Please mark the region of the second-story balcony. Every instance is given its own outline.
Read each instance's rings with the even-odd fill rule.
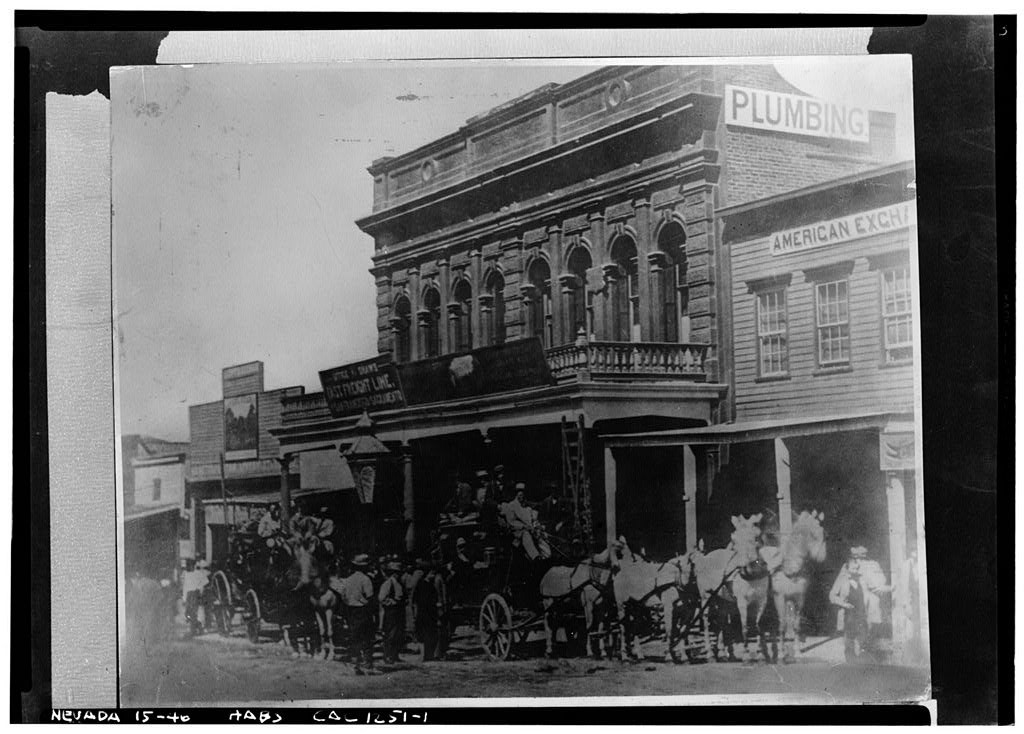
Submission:
[[[575,380],[582,381],[628,382],[632,380],[673,380],[695,382],[706,382],[705,364],[713,345],[672,343],[588,341],[581,338],[574,343],[544,350],[553,379],[560,384]],[[284,423],[288,424],[313,422],[331,418],[324,392],[317,392],[297,396],[285,397],[282,401]]]

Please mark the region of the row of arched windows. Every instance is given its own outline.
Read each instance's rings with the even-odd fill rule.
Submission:
[[[553,322],[552,297],[562,297],[570,330],[563,336],[565,342],[572,342],[581,329],[593,339],[623,342],[641,341],[641,312],[637,244],[629,234],[620,234],[610,243],[610,262],[615,266],[602,274],[608,281],[605,325],[602,334],[595,334],[593,295],[587,287],[588,272],[594,264],[586,246],[577,245],[570,251],[566,261],[567,280],[553,292],[550,265],[546,259],[537,256],[527,267],[523,301],[527,335],[539,337],[546,349],[555,345],[556,333]],[[660,232],[657,243],[658,263],[651,270],[650,309],[659,328],[657,333],[665,342],[686,342],[689,338],[688,297],[686,274],[685,233],[678,222],[669,222]],[[472,284],[463,276],[453,286],[446,314],[440,291],[435,284],[424,290],[420,312],[416,316],[420,334],[420,359],[442,354],[442,329],[447,329],[449,352],[463,352],[473,347],[472,302]],[[480,318],[481,341],[485,346],[505,342],[505,280],[495,269],[485,279]],[[410,360],[413,318],[409,298],[402,294],[394,303],[392,322],[395,358],[399,363]]]

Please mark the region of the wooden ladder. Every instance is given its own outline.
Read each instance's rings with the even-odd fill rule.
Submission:
[[[585,435],[584,418],[581,413],[575,422],[570,422],[562,415],[561,424],[563,479],[562,485],[564,497],[570,501],[579,539],[588,552],[592,549],[593,534],[590,485],[586,469]]]

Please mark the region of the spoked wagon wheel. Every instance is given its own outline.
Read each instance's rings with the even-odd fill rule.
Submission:
[[[214,615],[218,631],[223,636],[229,636],[231,632],[231,627],[233,612],[230,584],[224,571],[217,571],[213,577],[214,589],[216,596]]]
[[[511,648],[513,639],[512,620],[512,613],[506,601],[501,595],[492,593],[485,598],[480,610],[479,627],[481,639],[481,643],[490,659],[496,661],[502,661],[507,658]]]
[[[251,643],[256,644],[259,640],[261,621],[261,610],[258,596],[255,590],[250,589],[246,591],[245,600],[245,608],[244,617],[246,624],[247,637]]]

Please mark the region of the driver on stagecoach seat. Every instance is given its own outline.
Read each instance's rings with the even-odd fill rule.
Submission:
[[[267,510],[260,520],[257,531],[259,536],[267,540],[267,546],[270,547],[280,542],[279,535],[281,531],[280,512],[280,508],[278,504],[269,502]]]
[[[551,556],[550,547],[542,537],[534,537],[534,533],[537,529],[537,512],[528,506],[525,500],[525,483],[520,482],[515,485],[516,493],[514,499],[504,504],[503,513],[505,520],[513,534],[513,544],[517,547],[521,545],[528,558],[532,561],[540,557],[547,559]]]
[[[308,524],[308,533],[323,549],[328,554],[333,555],[334,547],[331,537],[333,536],[335,527],[333,521],[328,515],[329,510],[327,506],[321,506],[318,514],[310,516]]]

